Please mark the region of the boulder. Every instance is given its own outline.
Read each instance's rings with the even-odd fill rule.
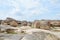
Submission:
[[[28,22],[27,25],[28,26],[32,26],[32,22]]]
[[[15,32],[14,29],[6,29],[6,32],[9,33],[14,33]]]
[[[0,37],[0,40],[4,40],[4,38]]]
[[[7,25],[7,23],[4,19],[1,23],[3,25]]]
[[[40,21],[39,20],[35,20],[33,23],[33,27],[36,28],[40,28]]]
[[[10,24],[11,26],[16,27],[18,26],[18,23],[15,21],[11,21]]]
[[[22,26],[27,26],[27,21],[22,21]]]
[[[40,24],[40,29],[44,29],[49,30],[50,28],[50,22],[48,21],[41,21]]]
[[[16,20],[8,17],[8,18],[5,19],[7,20],[2,20],[1,24],[4,25],[6,25],[17,26],[18,24]]]
[[[49,33],[41,32],[36,32],[32,34],[28,34],[24,36],[21,40],[59,40],[59,38],[58,38],[54,35]]]

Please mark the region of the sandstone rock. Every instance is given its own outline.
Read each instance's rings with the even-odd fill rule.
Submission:
[[[49,30],[50,28],[50,22],[48,21],[40,21],[40,29],[45,29]]]
[[[23,30],[31,29],[31,27],[29,26],[23,26],[19,28]]]
[[[14,40],[12,39],[6,38],[3,40]]]
[[[3,23],[3,25],[9,25],[7,23]]]
[[[40,28],[40,21],[39,20],[35,20],[33,23],[34,28]]]
[[[27,21],[22,21],[22,26],[27,26]]]
[[[7,20],[2,20],[1,24],[4,25],[6,25],[17,26],[17,24],[16,20],[8,17],[8,18],[5,19]]]
[[[4,19],[1,23],[3,25],[7,25],[7,23]]]
[[[34,28],[45,29],[50,29],[50,22],[48,21],[43,20],[39,21],[41,20],[37,20],[33,22],[33,24]]]
[[[0,25],[2,21],[3,20],[0,20]]]
[[[1,32],[1,27],[0,29],[0,34]]]
[[[23,30],[28,34],[31,34],[35,32],[43,32],[50,33],[50,31],[41,29],[32,28],[34,29]]]
[[[21,40],[37,40],[37,37],[34,35],[28,35],[24,36]]]
[[[4,38],[0,37],[0,40],[4,40]]]
[[[27,26],[27,21],[22,21],[22,26]]]
[[[18,25],[18,26],[22,26],[22,22],[21,21],[17,21]]]
[[[50,30],[49,29],[51,28],[48,26],[41,26],[40,29]]]
[[[59,40],[55,35],[48,33],[43,32],[39,32],[37,33],[29,34],[23,37],[21,40]]]
[[[28,22],[27,25],[28,26],[32,26],[32,22]]]
[[[11,21],[10,24],[11,26],[16,27],[18,26],[18,23],[15,21]]]
[[[6,29],[6,32],[9,33],[14,33],[14,29]]]
[[[43,40],[59,40],[56,36],[49,34],[45,37],[45,39]]]

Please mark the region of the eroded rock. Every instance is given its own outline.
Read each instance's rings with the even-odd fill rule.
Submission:
[[[4,38],[0,37],[0,40],[4,40]]]
[[[49,33],[41,32],[36,33],[38,32],[36,32],[32,34],[29,34],[23,37],[21,40],[59,40],[59,38],[58,38],[54,35]]]
[[[16,27],[18,26],[18,23],[15,21],[11,21],[10,24],[11,26]]]

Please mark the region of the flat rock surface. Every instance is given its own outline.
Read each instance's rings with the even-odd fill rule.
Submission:
[[[49,31],[45,32],[46,31],[41,31],[40,29],[40,33],[37,29],[38,32],[37,33],[35,29],[33,33],[32,31],[32,34],[8,34],[0,33],[0,40],[60,40],[58,37],[59,36],[60,37],[59,33],[55,32],[53,32],[49,33]]]
[[[27,36],[25,36],[20,40],[60,40],[59,38],[58,38],[54,35],[49,33],[41,32],[34,32],[36,33],[25,35]]]
[[[16,34],[0,34],[0,39],[4,38],[4,40],[21,40],[24,35]]]

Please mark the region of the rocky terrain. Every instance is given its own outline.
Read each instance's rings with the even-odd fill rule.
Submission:
[[[30,21],[24,21],[26,20],[22,21],[19,21],[12,18],[7,18],[4,20],[0,20],[0,40],[60,40],[60,20],[36,20],[32,22]]]
[[[53,35],[51,31],[51,33],[47,32],[49,33],[42,31],[37,32],[35,29],[35,33],[33,30],[32,34],[0,34],[0,40],[60,40],[60,37],[59,37],[54,34]]]

